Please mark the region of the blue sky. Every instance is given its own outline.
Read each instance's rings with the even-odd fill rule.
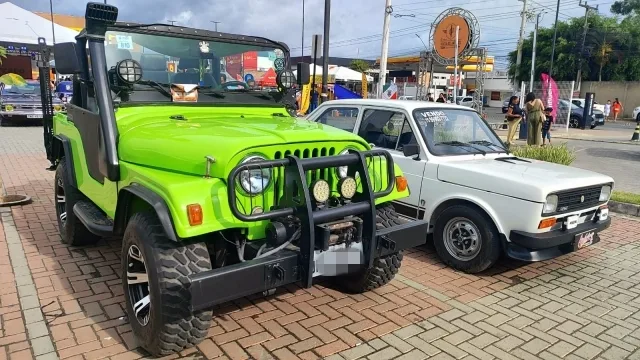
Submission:
[[[163,22],[174,20],[177,24],[191,27],[213,29],[215,25],[210,21],[218,21],[218,31],[263,36],[286,42],[292,50],[292,55],[299,55],[301,51],[302,9],[302,0],[202,0],[198,1],[178,0],[106,0],[111,4],[118,6],[120,10],[120,19],[138,22]],[[423,47],[416,33],[428,44],[430,25],[440,13],[450,7],[461,7],[474,13],[479,22],[481,30],[481,45],[488,47],[491,54],[504,64],[504,55],[515,48],[519,31],[522,2],[515,0],[454,0],[437,2],[421,0],[401,0],[392,2],[394,14],[407,16],[391,17],[391,34],[389,52],[392,57],[417,54]],[[385,0],[359,0],[339,1],[333,0],[331,13],[330,54],[334,56],[372,58],[379,57]],[[323,22],[324,0],[305,0],[305,53],[310,54],[311,35],[323,33]],[[545,11],[541,26],[552,26],[555,14],[556,0],[529,0],[529,9],[536,11]],[[77,0],[53,0],[54,12],[75,15],[84,15],[84,2]],[[561,0],[559,19],[584,16],[584,9],[578,6],[578,0]],[[49,2],[45,0],[12,0],[14,4],[32,11],[49,11]],[[612,0],[593,0],[589,5],[599,5],[600,13],[608,15]],[[530,21],[527,25],[527,33],[535,27]]]

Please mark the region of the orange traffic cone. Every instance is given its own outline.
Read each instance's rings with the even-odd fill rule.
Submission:
[[[640,141],[640,124],[639,122],[636,126],[635,130],[632,136],[631,141]]]

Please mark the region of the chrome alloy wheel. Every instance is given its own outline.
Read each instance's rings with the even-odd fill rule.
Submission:
[[[151,302],[149,284],[149,280],[143,255],[140,249],[135,245],[131,245],[127,253],[127,282],[129,297],[131,303],[137,320],[142,326],[146,326],[149,322],[151,306]]]
[[[462,217],[455,217],[447,222],[444,229],[443,234],[444,245],[448,253],[456,259],[462,261],[469,261],[475,258],[481,250],[482,240],[480,232],[477,226],[469,219]]]

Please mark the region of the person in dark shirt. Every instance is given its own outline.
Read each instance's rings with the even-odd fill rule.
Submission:
[[[519,96],[511,96],[509,101],[508,110],[506,116],[507,124],[508,128],[507,135],[506,145],[509,146],[513,143],[516,132],[519,128],[518,126],[522,120],[524,114],[522,110],[519,105]]]
[[[546,117],[546,119],[542,126],[542,134],[543,146],[544,146],[547,139],[548,139],[550,145],[551,143],[551,134],[550,136],[551,129],[551,125],[553,122],[553,118],[552,114],[553,110],[551,107],[547,107],[546,109],[545,107],[544,113]]]
[[[440,94],[437,100],[435,101],[441,103],[446,103],[446,101],[444,93],[440,93]]]

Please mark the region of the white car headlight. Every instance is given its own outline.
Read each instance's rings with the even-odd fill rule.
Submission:
[[[262,193],[268,186],[271,180],[271,169],[264,168],[266,169],[257,169],[245,170],[240,173],[239,182],[243,190],[250,195],[256,195]],[[243,164],[252,162],[265,161],[266,159],[261,156],[253,155],[255,156],[249,156],[240,163]]]
[[[606,185],[602,187],[599,199],[600,202],[603,202],[608,201],[611,195],[611,191],[612,189],[610,185]]]
[[[546,201],[544,204],[543,210],[543,214],[547,214],[555,212],[557,208],[558,200],[558,196],[556,195],[551,195],[547,196]]]

